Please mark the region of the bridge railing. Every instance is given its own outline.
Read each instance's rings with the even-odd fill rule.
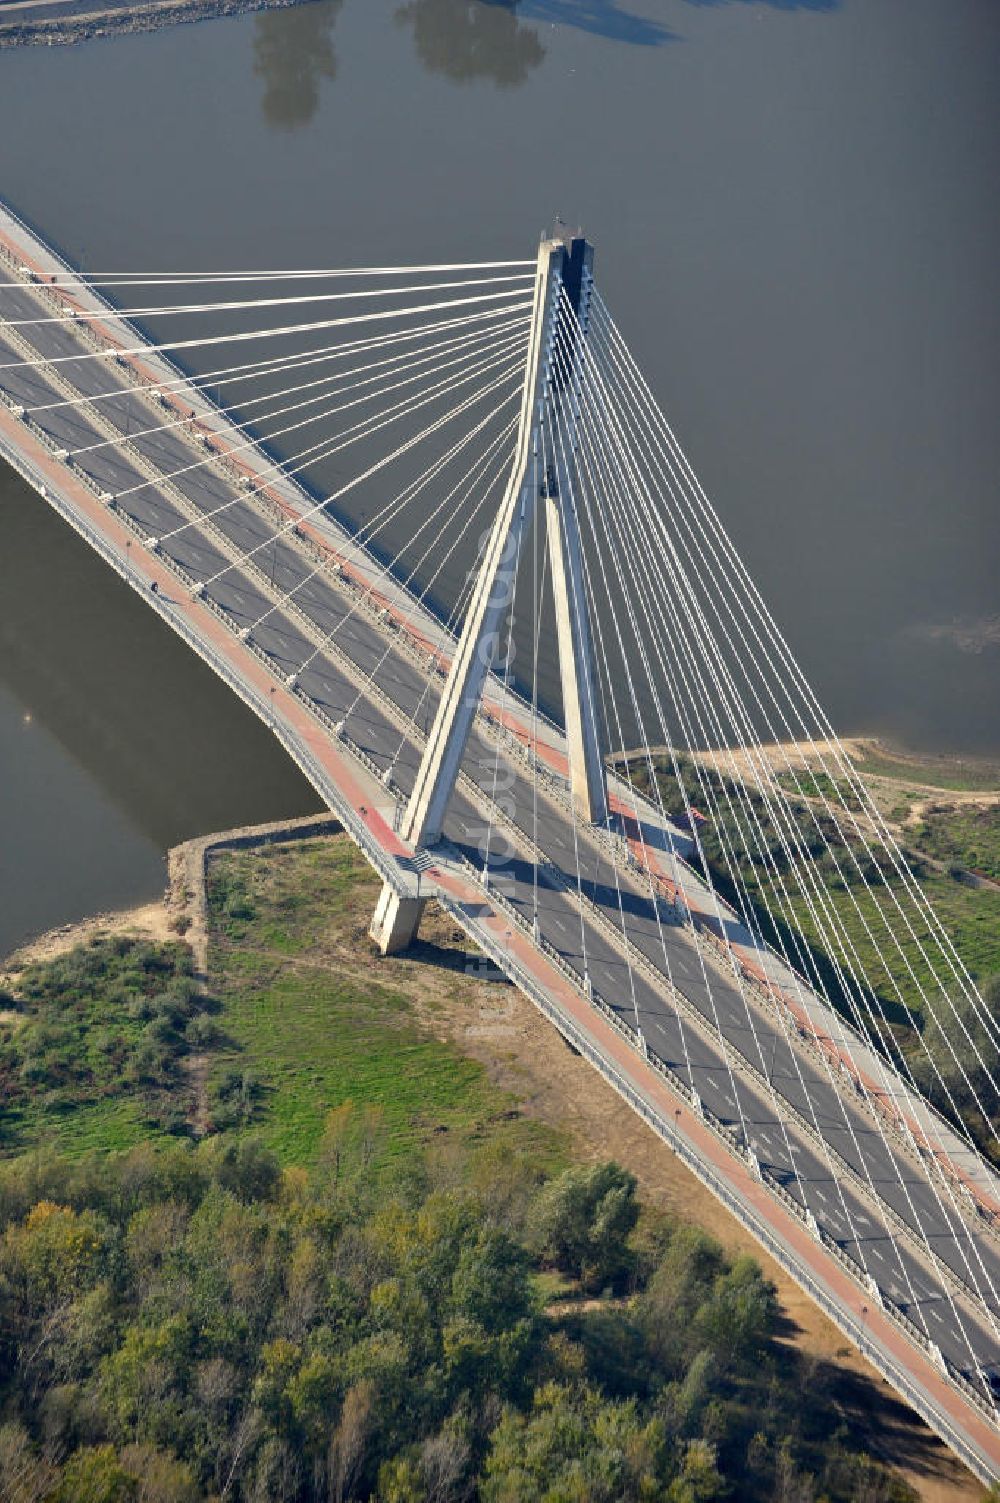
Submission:
[[[343,822],[346,830],[386,881],[398,891],[409,892],[411,882],[394,861],[386,857],[376,839],[343,796],[310,749],[264,698],[192,628],[173,604],[161,595],[145,591],[131,563],[111,542],[59,493],[58,487],[0,435],[0,451],[15,470],[43,496],[129,586],[140,591],[157,612],[272,731],[315,788]],[[163,554],[156,556],[188,590],[195,584],[194,578]],[[116,509],[116,516],[144,544],[147,534],[124,513]],[[232,630],[233,624],[218,607],[214,612]],[[86,482],[83,471],[74,474]],[[88,487],[100,496],[93,483]],[[263,653],[257,654],[271,666]]]
[[[773,1171],[760,1162],[741,1132],[715,1115],[676,1071],[649,1051],[639,1030],[627,1022],[618,1009],[586,981],[544,937],[535,934],[518,908],[507,899],[494,880],[482,885],[491,902],[517,930],[531,936],[534,944],[574,988],[618,1033],[719,1138],[751,1169],[753,1173],[851,1277],[935,1364],[993,1425],[997,1423],[997,1410],[976,1387],[946,1359],[938,1347],[901,1307],[881,1293],[873,1293],[872,1279],[865,1268],[816,1222],[805,1205],[789,1192]],[[475,881],[481,882],[481,873],[459,850],[443,842],[453,860],[462,865]],[[939,1271],[950,1276],[950,1281],[964,1289],[962,1282],[946,1266]],[[865,1194],[869,1190],[845,1162],[844,1166]],[[477,933],[485,933],[490,940],[490,955],[497,946],[482,925],[476,925]],[[760,1084],[766,1084],[762,1075],[751,1070]],[[820,1137],[814,1130],[808,1135],[818,1142]],[[909,1229],[897,1218],[900,1229],[907,1233]],[[532,982],[531,995],[538,991],[537,983]],[[972,1289],[965,1290],[970,1296],[980,1298]],[[691,1006],[681,997],[687,1011]]]
[[[767,1096],[773,1093],[769,1080],[743,1049],[735,1048],[699,1011],[680,989],[614,923],[605,910],[580,889],[574,889],[564,875],[520,829],[509,816],[501,815],[498,819],[508,826],[536,864],[540,877],[544,875],[552,888],[572,895],[627,957],[628,961],[704,1039],[735,1056],[737,1067]],[[875,1198],[888,1225],[909,1240],[912,1230],[885,1197],[878,1196],[860,1171],[836,1149],[829,1145],[813,1122],[790,1102],[785,1106],[799,1128],[817,1148],[833,1171],[839,1172],[864,1198]],[[636,1033],[591,986],[587,975],[585,954],[583,978],[541,935],[534,935],[535,942],[577,987],[582,984],[588,996],[634,1038]],[[981,1304],[983,1294],[930,1248],[923,1255],[945,1284]],[[718,941],[716,947],[708,947],[708,940],[714,937],[686,924],[695,941],[707,950],[708,958],[729,972],[734,962],[726,946]],[[504,896],[499,875],[489,879],[489,891],[516,923],[524,924],[523,916]],[[478,881],[484,875],[463,855],[455,851],[455,855]],[[814,1041],[800,1030],[800,1042],[813,1049]],[[771,1008],[784,1027],[785,1015],[772,1004]],[[660,1068],[660,1060],[650,1056],[655,1068]],[[468,780],[473,792],[476,785]]]
[[[946,1139],[957,1140],[963,1151],[973,1154],[980,1163],[991,1181],[996,1177],[976,1148],[965,1140],[950,1120],[903,1076],[894,1062],[886,1055],[829,1001],[820,995],[805,976],[767,941],[750,936],[753,949],[774,959],[788,975],[795,988],[823,1011],[835,1017],[837,1027],[863,1050],[877,1055],[880,1069],[886,1072],[900,1098],[913,1103],[934,1120]],[[982,1223],[992,1231],[1000,1233],[1000,1215],[977,1196],[975,1188],[928,1146],[922,1145],[897,1106],[882,1118],[900,1142],[918,1156],[922,1163],[960,1194]],[[776,981],[765,987],[747,970],[724,939],[722,944],[740,966],[745,981],[773,1010],[777,1003],[775,991],[782,993],[781,1005],[795,1021],[796,1017],[786,994],[787,985]],[[708,890],[702,877],[685,857],[672,850],[672,858],[701,890]],[[635,789],[631,795],[656,820],[660,810],[644,795]],[[725,899],[716,894],[716,901],[730,919],[744,927],[739,915]],[[872,1093],[860,1081],[856,1067],[851,1073],[865,1102]],[[816,1030],[802,1029],[795,1023],[800,1036],[804,1041],[811,1030],[817,1040],[821,1037]],[[697,931],[700,927],[692,917],[689,921]]]
[[[872,1335],[870,1329],[839,1302],[762,1216],[743,1200],[687,1142],[673,1121],[661,1112],[623,1076],[584,1032],[553,1002],[535,979],[497,939],[456,900],[442,894],[438,900],[458,925],[530,999],[570,1044],[616,1091],[724,1205],[875,1366],[884,1373],[914,1408],[928,1419],[972,1471],[986,1483],[992,1480],[991,1468],[931,1395],[906,1372],[888,1349]],[[957,1374],[948,1373],[953,1384],[993,1422],[995,1417],[975,1389]],[[925,1351],[929,1345],[901,1312],[887,1311]],[[799,1205],[778,1186],[768,1181],[767,1188],[802,1221]],[[859,1272],[842,1253],[838,1258],[857,1282]],[[683,1083],[671,1077],[667,1082],[683,1096]],[[840,1250],[827,1244],[827,1251],[837,1254]],[[704,1119],[717,1131],[709,1113]]]
[[[164,596],[143,593],[146,599],[191,647],[275,733],[282,745],[344,823],[345,829],[386,881],[398,891],[409,891],[410,883],[396,863],[387,858],[377,842],[300,737],[276,714],[269,700],[258,694],[189,624]],[[96,528],[19,451],[0,437],[0,448],[13,467],[42,494],[131,587],[139,588],[138,577],[127,558]],[[533,934],[531,938],[572,984],[689,1104],[695,1104],[695,1094],[683,1080],[648,1052],[640,1036],[594,988],[582,986],[579,975],[547,940]],[[806,1221],[806,1211],[760,1164],[736,1132],[701,1103],[696,1105],[700,1117],[744,1160],[799,1220]],[[831,1239],[820,1233],[820,1240],[864,1287],[866,1273]],[[932,1345],[903,1312],[886,1300],[885,1307],[914,1340],[927,1349]],[[492,899],[514,923],[528,931],[525,919],[493,884],[487,888]],[[158,553],[157,558],[190,590],[197,582],[169,557]],[[994,1417],[975,1390],[958,1373],[948,1372],[953,1381],[957,1381],[984,1412]],[[116,516],[144,543],[150,540],[133,519],[115,507]],[[313,714],[331,730],[337,730],[326,714],[304,695],[300,696]],[[236,626],[223,609],[208,600],[204,601],[232,631]],[[251,642],[243,644],[274,672],[273,661]],[[478,881],[480,873],[463,854],[453,852]],[[75,474],[99,497],[96,483],[78,469]]]
[[[396,864],[386,860],[379,844],[340,796],[315,759],[288,740],[286,728],[277,722],[271,709],[254,703],[245,693],[244,698],[277,733],[293,757],[326,800],[343,818],[345,826],[382,876],[399,892],[410,892],[409,881]],[[588,898],[585,905],[607,930],[612,931],[615,941],[626,944],[637,965],[652,983],[660,987],[667,986],[673,1004],[704,1031],[704,1021],[687,1000],[635,947],[622,936],[601,907]],[[309,695],[296,685],[293,691],[314,717],[341,740],[347,749],[376,779],[386,782],[382,770]],[[534,857],[548,873],[551,884],[567,891],[567,884],[558,869],[531,843]],[[243,645],[270,671],[280,677],[280,670],[271,656],[248,639]],[[236,624],[226,611],[209,597],[204,596],[205,603],[230,630],[236,630]],[[167,556],[161,556],[161,561],[191,589],[195,582],[181,566]],[[129,514],[116,506],[115,510],[129,528],[144,541],[148,541],[145,531]],[[382,692],[369,683],[369,688],[396,719],[396,707]],[[29,419],[28,424],[51,450],[55,446],[49,436]],[[91,476],[79,468],[75,471],[95,494],[101,494]],[[742,1066],[766,1088],[766,1083],[748,1060],[741,1056]],[[719,943],[720,958],[732,961],[728,947]],[[695,930],[695,935],[703,946],[711,936]],[[801,1124],[814,1140],[818,1136],[806,1121]],[[526,839],[513,821],[505,820],[520,838]],[[853,1180],[858,1178],[849,1164],[842,1165]],[[961,1279],[954,1281],[976,1298],[976,1292],[966,1287]],[[464,779],[475,794],[479,791],[471,780]],[[618,1022],[617,1014],[609,1007],[607,1012]],[[225,670],[222,675],[232,683],[232,675]],[[202,642],[196,649],[207,656]],[[558,956],[549,946],[550,959]],[[557,963],[564,967],[563,958],[557,957]],[[939,1270],[953,1277],[947,1269]]]
[[[191,628],[170,602],[157,595],[145,597],[184,639],[270,728],[338,816],[382,876],[398,889],[407,886],[398,867],[384,856],[376,840],[345,802],[319,762],[298,735],[292,731],[257,692]],[[93,527],[17,449],[0,438],[0,447],[13,467],[53,505],[130,586],[139,587],[129,563],[99,530]],[[603,998],[590,991],[587,998],[669,1083],[672,1089],[690,1102],[694,1099],[690,1088],[658,1060],[650,1059],[640,1037]],[[804,1220],[804,1209],[761,1166],[730,1129],[701,1105],[699,1115],[742,1157],[751,1159],[756,1172],[799,1219]],[[649,1104],[619,1077],[612,1082],[642,1116],[651,1121],[707,1183],[704,1167],[686,1147],[678,1148],[679,1136],[660,1120]],[[931,1345],[903,1312],[887,1304],[887,1309],[912,1338],[929,1350]],[[577,1046],[609,1079],[617,1073],[581,1037]],[[711,1188],[747,1223],[746,1207],[720,1182]],[[518,980],[555,1022],[554,1010],[523,970]],[[864,1273],[837,1245],[820,1234],[828,1249],[863,1283]],[[992,1421],[994,1416],[973,1387],[952,1370],[949,1375]],[[577,987],[580,978],[547,943],[544,950]],[[488,953],[499,950],[489,933],[476,924],[474,935]],[[159,559],[190,587],[196,582],[162,554]],[[147,541],[145,533],[119,510],[118,514],[141,540]],[[513,963],[509,953],[499,949],[501,969],[507,972]],[[463,926],[468,928],[467,915],[460,915],[453,904],[441,899]],[[525,923],[513,905],[506,905],[514,922]],[[854,1326],[851,1337],[862,1344],[863,1338]],[[256,653],[273,668],[269,658],[257,648]],[[769,1239],[759,1228],[755,1233],[766,1243]],[[75,473],[87,484],[89,479],[79,470]],[[95,482],[89,481],[89,488],[99,495]],[[491,889],[491,895],[503,903],[502,896]],[[802,1283],[801,1269],[791,1270]],[[224,612],[216,611],[232,627]],[[897,1383],[906,1392],[905,1379]],[[313,713],[319,708],[309,702]]]
[[[885,1115],[886,1122],[906,1146],[919,1155],[929,1170],[948,1182],[991,1230],[1000,1229],[1000,1219],[992,1208],[979,1199],[976,1188],[928,1145],[923,1145],[894,1102]],[[137,343],[149,344],[141,330],[129,320],[122,319],[112,303],[78,271],[8,204],[0,199],[0,211],[28,240],[39,247],[107,313],[115,317],[115,330],[126,331]],[[903,1099],[914,1100],[937,1121],[939,1129],[951,1137],[957,1131],[943,1114],[910,1086],[890,1059],[877,1050],[881,1067],[888,1071]],[[763,948],[788,971],[795,984],[826,1011],[832,1006],[816,993],[808,981],[766,942]],[[447,630],[431,609],[402,582],[393,578],[393,587],[411,600],[414,611],[430,616],[441,630]],[[292,477],[275,461],[276,473],[311,507],[316,501],[304,483]],[[565,798],[564,782],[536,757],[534,763],[555,796]],[[149,355],[178,379],[189,380],[188,374],[164,353],[150,346]],[[496,679],[495,692],[511,697],[522,709],[532,709],[515,688]],[[837,1012],[837,1022],[865,1049],[876,1047]],[[199,390],[197,396],[206,410],[230,427],[231,419]],[[506,735],[513,747],[526,756],[529,752],[512,733],[491,720],[497,735]],[[426,658],[404,632],[399,634],[399,645],[412,656]],[[630,787],[628,795],[657,817],[659,812],[649,799]],[[106,340],[101,343],[85,323],[79,329],[91,342],[105,349],[113,336],[105,330]],[[703,886],[700,876],[676,851],[673,858],[684,866],[694,881]],[[751,974],[744,977],[762,996],[771,989],[762,987]],[[535,708],[533,712],[551,728],[558,731],[558,725]],[[350,542],[349,535],[333,517],[327,518],[342,534],[345,542]],[[720,898],[719,903],[737,923],[740,917]],[[0,253],[16,268],[23,264],[0,249]],[[963,1142],[963,1148],[981,1158],[975,1149]],[[225,464],[225,454],[216,454],[215,459]],[[259,451],[271,459],[262,442]],[[775,999],[771,995],[765,999],[774,1007]],[[46,291],[44,282],[38,282],[39,291]],[[55,298],[54,290],[47,289],[47,296]],[[858,1082],[863,1095],[871,1094]],[[798,1028],[802,1040],[807,1034]],[[361,751],[351,744],[352,752]]]

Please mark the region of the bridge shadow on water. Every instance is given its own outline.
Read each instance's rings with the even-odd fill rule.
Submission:
[[[618,0],[482,0],[485,4],[504,5],[517,9],[525,18],[545,24],[571,27],[589,32],[605,39],[638,46],[658,46],[678,38],[659,21],[640,16],[629,10]]]
[[[701,9],[719,8],[736,4],[762,4],[771,9],[788,12],[803,11],[827,13],[840,9],[843,0],[684,0],[685,4]]]

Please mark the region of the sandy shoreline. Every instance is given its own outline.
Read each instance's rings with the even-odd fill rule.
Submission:
[[[899,781],[934,792],[955,793],[948,780],[965,777],[992,783],[1000,791],[1000,763],[991,758],[953,754],[918,753],[873,736],[858,736],[827,740],[766,743],[754,751],[755,756],[763,756],[773,771],[782,771],[787,765],[818,770],[822,762],[834,773],[844,752],[854,763],[866,783],[876,780]],[[670,746],[656,745],[648,748],[635,747],[615,755],[615,761],[637,761],[648,753],[657,756],[670,754]],[[738,760],[747,757],[750,748],[731,747],[728,754]],[[870,770],[880,764],[892,767],[892,772]],[[693,755],[706,760],[711,754],[699,749]],[[690,755],[684,748],[674,747],[676,755]],[[934,782],[935,775],[946,781]]]
[[[116,911],[106,912],[74,922],[54,927],[29,939],[0,960],[0,980],[6,974],[17,971],[34,962],[49,960],[79,944],[88,943],[96,934],[136,934],[160,943],[178,936],[169,926],[173,915],[165,896],[159,900]]]
[[[102,5],[94,0],[17,0],[16,4],[0,4],[0,48],[33,45],[65,45],[101,37],[150,32],[169,26],[288,7],[301,0],[155,0],[142,4]]]
[[[184,842],[167,851],[168,885],[160,899],[58,925],[29,938],[0,959],[0,980],[36,961],[48,960],[100,934],[131,933],[160,942],[183,936],[195,953],[196,970],[204,971],[207,942],[204,879],[206,857],[213,851],[304,838],[317,834],[338,832],[341,826],[333,815],[309,815],[297,818],[215,832]]]

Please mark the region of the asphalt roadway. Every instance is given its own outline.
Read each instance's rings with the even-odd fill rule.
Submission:
[[[635,874],[614,866],[600,843],[574,828],[562,803],[538,794],[524,765],[500,756],[500,788],[517,824],[567,878],[571,892],[550,884],[526,854],[511,850],[503,826],[488,819],[498,760],[495,743],[474,731],[463,768],[485,795],[479,803],[457,790],[446,825],[446,837],[480,867],[488,853],[491,877],[530,924],[536,911],[541,932],[582,978],[585,965],[593,987],[631,1023],[638,1021],[651,1051],[695,1089],[717,1118],[745,1132],[759,1159],[875,1281],[884,1297],[903,1309],[958,1369],[1000,1372],[996,1290],[1000,1288],[1000,1251],[991,1236],[959,1214],[911,1156],[882,1135],[850,1087],[842,1094],[808,1052],[791,1045],[770,1013],[746,1002],[735,982],[705,958],[687,930],[666,919],[666,906],[656,904]],[[297,606],[369,682],[373,678],[413,725],[406,735],[332,656],[322,650],[299,676],[301,688],[336,721],[346,718],[349,736],[408,793],[439,691],[375,622],[351,609],[350,595],[318,573],[295,592]],[[143,486],[120,504],[190,575],[204,582],[226,569],[205,591],[289,675],[315,652],[316,641],[244,567],[232,566],[220,547],[114,445],[80,457],[78,465],[111,494]],[[202,514],[226,505],[213,522],[241,554],[268,540],[274,528],[216,465],[203,464],[171,482]],[[576,898],[577,882],[660,974],[668,977],[712,1029],[720,1028],[728,1051],[680,1018],[663,993],[640,972]],[[58,408],[35,418],[59,446],[71,452],[106,439],[83,408]],[[167,474],[205,457],[179,428],[133,438],[145,458]],[[259,555],[279,594],[291,590],[316,567],[303,547],[283,539]],[[60,368],[83,396],[118,391],[130,377],[108,361],[88,360]],[[0,369],[0,386],[27,408],[63,397],[41,371]],[[882,1201],[912,1230],[919,1224],[939,1258],[978,1298],[948,1290],[933,1263],[881,1215]],[[71,325],[38,325],[24,331],[45,358],[85,350]],[[101,413],[119,429],[154,426],[156,408],[119,397],[100,404]],[[0,271],[0,314],[11,319],[38,317],[39,303],[34,295]],[[871,1190],[856,1187],[802,1128],[799,1118],[810,1123]],[[0,332],[0,365],[25,358]],[[770,1084],[770,1090],[740,1071],[738,1057],[743,1055]]]

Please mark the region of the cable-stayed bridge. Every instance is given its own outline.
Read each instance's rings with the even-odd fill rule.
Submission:
[[[915,1067],[947,1108],[948,1082],[916,1023],[933,1016],[966,1063],[970,1015],[992,1040],[999,1032],[824,716],[657,405],[596,287],[587,242],[547,240],[531,262],[219,274],[76,273],[8,212],[0,220],[0,449],[32,484],[272,728],[384,879],[372,933],[388,953],[409,943],[434,896],[802,1284],[981,1477],[1000,1475],[1000,1185],[979,1148],[996,1140],[996,1100],[976,1093],[973,1117],[938,1113],[916,1089]],[[820,775],[807,784],[786,746],[809,744]]]

